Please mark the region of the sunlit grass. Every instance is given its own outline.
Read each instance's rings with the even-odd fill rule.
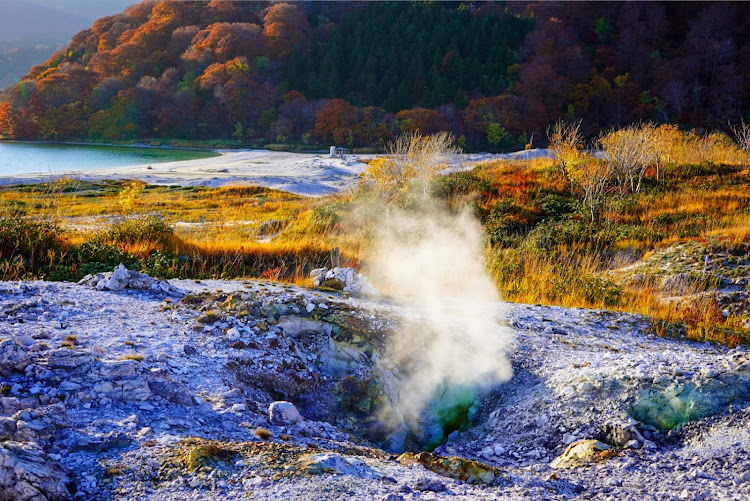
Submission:
[[[562,201],[574,207],[577,202],[552,159],[491,162],[463,175],[462,180],[440,195],[451,208],[470,207],[486,226],[500,213],[508,224],[507,231],[487,246],[487,265],[504,300],[517,302],[618,310],[652,316],[654,333],[733,344],[750,341],[736,317],[723,318],[704,284],[695,282],[689,292],[679,292],[690,301],[667,301],[666,292],[655,283],[627,284],[610,273],[659,249],[690,240],[719,242],[723,246],[750,242],[750,169],[740,162],[741,154],[734,150],[726,154],[731,164],[665,165],[659,184],[652,171],[647,174],[642,193],[623,196],[612,193],[602,208],[600,221],[595,228],[574,209],[554,216],[546,204]],[[67,179],[61,182],[0,188],[0,217],[53,221],[60,229],[61,245],[37,255],[40,265],[33,271],[14,259],[0,259],[0,278],[13,279],[46,276],[78,277],[85,271],[78,261],[62,267],[55,263],[69,262],[76,249],[96,241],[111,255],[162,277],[224,278],[257,277],[307,285],[309,270],[328,264],[331,247],[340,247],[344,264],[358,267],[372,257],[373,221],[382,216],[382,207],[363,208],[361,192],[313,199],[264,188],[239,186],[218,188],[202,187],[146,186],[136,196],[131,210],[125,211],[119,197],[124,183],[112,181],[88,182]],[[112,232],[125,221],[142,220],[149,215],[160,218],[171,230],[163,238],[127,239]],[[720,150],[699,153],[721,157]]]

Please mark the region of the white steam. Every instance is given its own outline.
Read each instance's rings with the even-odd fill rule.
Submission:
[[[435,206],[417,211],[392,213],[383,228],[370,275],[381,287],[416,310],[419,316],[418,321],[407,323],[392,339],[386,357],[399,369],[398,408],[406,422],[415,422],[439,389],[449,385],[467,386],[480,390],[511,379],[512,367],[507,355],[512,336],[510,329],[499,324],[498,318],[502,308],[497,290],[484,265],[482,229],[478,221],[466,211],[456,215]]]

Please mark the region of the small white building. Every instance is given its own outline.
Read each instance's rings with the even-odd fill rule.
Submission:
[[[341,147],[331,146],[330,149],[330,155],[328,155],[332,158],[344,158],[344,156],[349,154],[349,150],[345,148]]]

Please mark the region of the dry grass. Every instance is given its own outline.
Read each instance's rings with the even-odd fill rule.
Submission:
[[[55,188],[55,183],[0,187],[0,217],[28,217],[33,219],[58,221],[64,242],[71,247],[78,247],[85,242],[98,241],[114,245],[128,255],[146,257],[158,251],[191,257],[188,262],[171,262],[163,271],[163,275],[205,277],[258,276],[271,270],[265,277],[299,281],[310,269],[324,264],[332,246],[340,247],[345,259],[358,260],[363,243],[357,235],[327,227],[323,228],[315,218],[316,208],[322,205],[344,202],[347,197],[330,197],[324,200],[311,199],[265,188],[239,186],[218,188],[146,186],[131,199],[135,214],[124,214],[120,195],[129,189],[128,183],[110,181],[96,182],[73,182],[66,178],[63,190]],[[171,228],[170,233],[159,239],[117,239],[112,234],[112,229],[130,222],[141,223],[145,214],[153,214]],[[0,263],[0,271],[5,279],[19,278],[24,272],[9,262]]]
[[[207,187],[146,186],[134,197],[132,213],[158,213],[169,222],[215,222],[224,224],[239,221],[252,221],[260,223],[270,219],[282,219],[296,215],[299,211],[315,201],[276,190],[247,186],[213,188]],[[49,218],[57,214],[69,218],[100,216],[126,216],[130,211],[124,211],[120,201],[120,194],[128,189],[128,182],[104,181],[98,182],[80,181],[76,182],[66,179],[63,191],[55,187],[57,182],[29,185],[21,185],[0,188],[0,215],[19,214]]]
[[[731,150],[726,159],[736,163],[728,165],[670,165],[663,171],[664,179],[656,183],[653,171],[647,172],[645,189],[640,193],[622,197],[612,194],[604,205],[600,226],[582,225],[582,218],[575,213],[559,218],[544,212],[542,201],[546,195],[568,196],[569,188],[561,176],[556,175],[551,161],[523,162],[494,162],[475,171],[475,176],[490,182],[490,187],[475,203],[490,223],[493,209],[510,200],[518,210],[507,217],[515,222],[514,233],[488,249],[488,262],[503,297],[511,301],[579,307],[605,308],[644,314],[654,318],[653,329],[656,333],[731,344],[750,341],[750,333],[743,331],[737,317],[725,318],[719,311],[713,295],[705,293],[705,283],[691,284],[692,290],[679,292],[688,301],[664,301],[670,293],[653,284],[620,284],[608,271],[623,266],[623,256],[630,256],[626,261],[644,257],[651,251],[690,240],[717,242],[718,246],[730,246],[750,241],[750,170],[740,162],[739,152]],[[553,221],[540,232],[534,230],[550,219]],[[546,236],[554,245],[541,247],[546,241]]]
[[[664,291],[654,284],[622,284],[609,272],[662,247],[689,240],[715,240],[735,245],[750,240],[750,170],[747,155],[718,136],[701,137],[685,134],[674,136],[669,161],[661,164],[659,182],[654,168],[647,169],[641,193],[625,195],[612,191],[602,206],[598,223],[592,226],[554,160],[498,161],[442,180],[440,195],[450,207],[471,206],[485,226],[490,242],[487,249],[488,265],[504,298],[510,301],[612,309],[652,315],[654,333],[731,343],[750,340],[734,317],[723,318],[711,296],[703,293],[704,284],[696,283],[690,302],[664,301]],[[306,283],[310,269],[326,265],[331,247],[340,247],[344,263],[356,266],[368,259],[373,223],[383,210],[362,204],[362,192],[314,200],[260,187],[168,187],[146,186],[132,198],[133,213],[158,215],[172,230],[161,239],[115,240],[108,231],[126,218],[119,194],[127,187],[118,181],[82,182],[68,179],[43,185],[0,187],[0,217],[28,217],[59,222],[65,246],[49,251],[64,254],[98,238],[141,263],[150,272],[169,277],[252,277]],[[29,275],[17,261],[0,259],[0,274],[7,279]],[[153,264],[160,252],[167,256]]]
[[[264,428],[257,428],[255,432],[256,437],[260,438],[261,440],[266,441],[270,440],[272,437],[272,432]]]
[[[144,356],[140,354],[128,354],[121,356],[118,360],[124,361],[127,360],[132,360],[140,362],[144,360]]]

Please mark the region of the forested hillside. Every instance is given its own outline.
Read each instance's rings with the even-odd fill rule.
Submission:
[[[88,26],[99,17],[120,11],[133,2],[126,0],[108,0],[104,2],[97,0],[68,0],[64,2],[44,0],[2,0],[0,4],[0,89],[12,85],[28,72],[32,65],[45,61],[57,50],[65,46],[75,33]]]
[[[303,3],[213,2],[142,2],[117,15],[102,18],[75,36],[69,46],[32,71],[0,97],[0,135],[13,138],[59,140],[132,140],[140,138],[233,139],[239,144],[282,143],[363,146],[381,146],[402,132],[450,130],[467,149],[502,149],[524,147],[534,135],[534,146],[543,144],[547,125],[559,118],[582,121],[585,134],[641,120],[676,123],[699,128],[727,128],[727,124],[747,117],[750,94],[750,3],[578,3],[526,2],[498,3],[314,2]]]

